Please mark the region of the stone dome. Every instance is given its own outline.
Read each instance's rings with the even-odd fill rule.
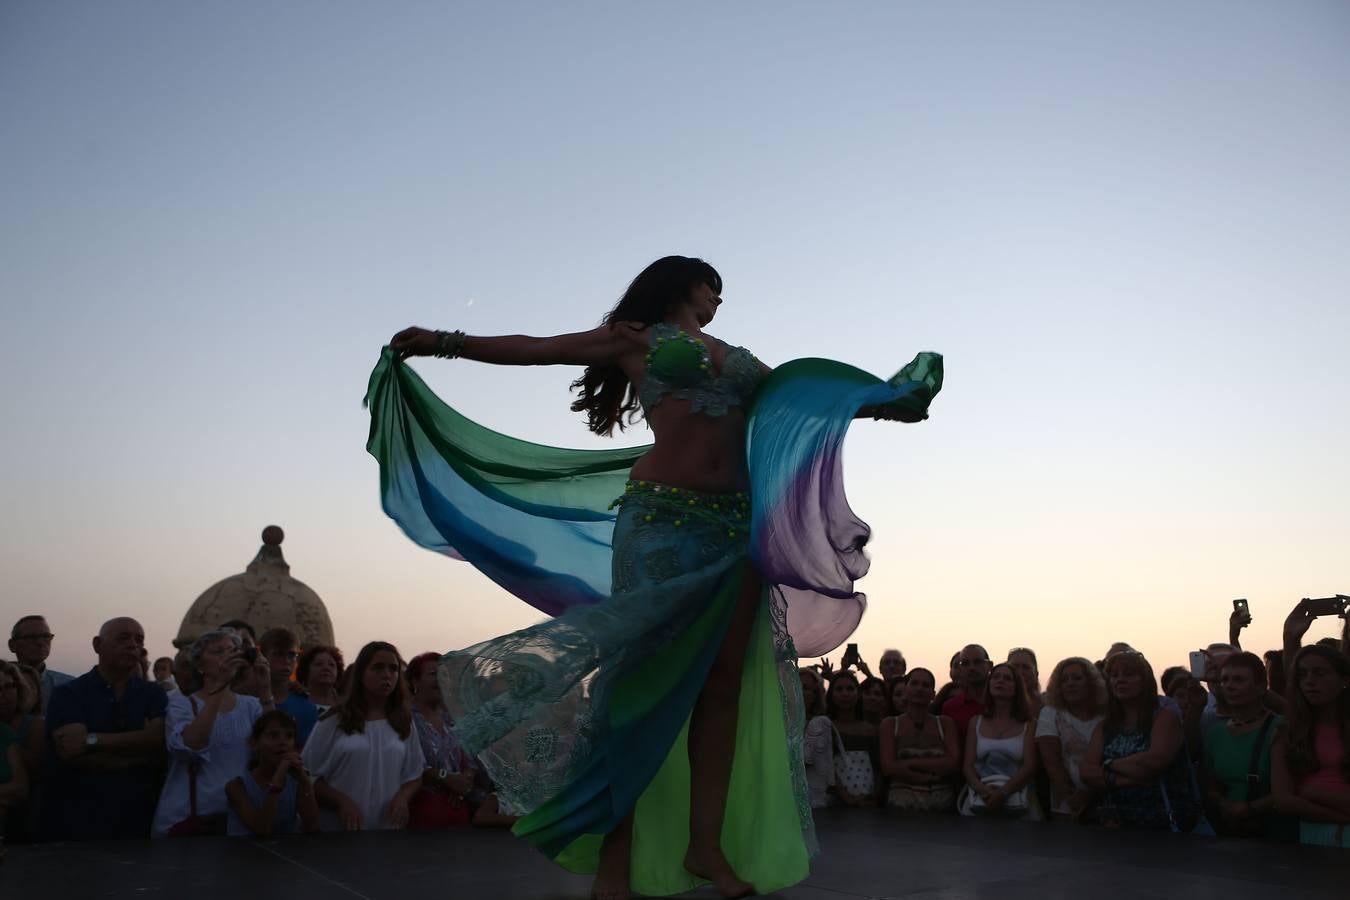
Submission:
[[[269,628],[286,627],[295,633],[302,648],[318,645],[334,645],[334,633],[330,617],[322,600],[311,588],[289,575],[290,569],[280,550],[285,534],[280,527],[272,525],[263,530],[263,546],[244,572],[221,580],[201,594],[186,613],[174,643],[180,649],[189,645],[200,635],[230,620],[244,620],[260,635]]]

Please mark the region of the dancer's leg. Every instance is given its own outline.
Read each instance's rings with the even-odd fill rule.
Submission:
[[[688,746],[691,774],[690,841],[685,866],[691,873],[710,880],[724,897],[742,897],[754,894],[754,887],[738,877],[724,856],[720,843],[735,747],[743,666],[760,596],[760,583],[757,573],[748,567],[724,641],[693,711],[689,731]]]
[[[630,888],[630,873],[632,842],[633,815],[631,811],[615,829],[606,836],[602,844],[596,876],[593,882],[591,896],[595,900],[627,900],[631,897]]]

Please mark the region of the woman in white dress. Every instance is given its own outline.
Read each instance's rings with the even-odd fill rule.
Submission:
[[[409,802],[420,786],[425,766],[423,752],[413,728],[410,700],[402,661],[393,645],[374,641],[363,647],[354,664],[349,689],[341,701],[327,712],[313,731],[302,752],[305,765],[313,777],[324,830],[367,830],[404,828],[408,823]]]
[[[1083,657],[1071,657],[1058,663],[1051,674],[1045,694],[1045,703],[1040,712],[1036,730],[1036,744],[1050,782],[1050,808],[1052,816],[1077,818],[1088,808],[1096,792],[1083,783],[1080,767],[1096,727],[1103,719],[1106,707],[1107,691],[1104,679],[1093,663]]]

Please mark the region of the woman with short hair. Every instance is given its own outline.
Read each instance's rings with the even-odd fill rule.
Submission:
[[[320,715],[339,702],[340,696],[339,684],[344,668],[343,655],[337,647],[317,645],[304,649],[297,662],[297,681],[306,689],[310,699],[318,708]]]
[[[241,653],[242,639],[233,628],[222,628],[201,634],[187,651],[192,668],[198,673],[200,689],[189,696],[178,692],[168,695],[165,734],[170,763],[152,826],[153,837],[182,837],[225,833],[228,807],[225,788],[230,781],[247,771],[250,754],[249,745],[253,724],[273,704],[270,696],[257,697],[236,693],[233,687],[242,673],[252,671],[252,683],[270,686],[270,671],[265,657],[258,654],[251,664]]]
[[[1262,659],[1251,653],[1239,651],[1222,661],[1218,688],[1230,712],[1229,717],[1211,727],[1204,740],[1203,788],[1209,808],[1219,812],[1217,824],[1222,833],[1241,836],[1253,836],[1265,833],[1273,826],[1274,799],[1271,793],[1271,748],[1284,719],[1266,709],[1267,675]]]
[[[935,681],[932,671],[917,666],[903,679],[893,679],[892,702],[897,712],[895,716],[883,720],[880,727],[880,755],[882,772],[889,780],[886,803],[889,807],[911,811],[944,812],[954,809],[956,793],[953,776],[961,767],[961,750],[955,724],[949,717],[931,714],[930,708],[935,692]]]

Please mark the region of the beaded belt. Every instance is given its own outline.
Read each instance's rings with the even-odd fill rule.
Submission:
[[[747,533],[751,516],[750,493],[745,491],[730,493],[707,493],[646,481],[628,481],[625,487],[625,493],[610,504],[610,510],[626,503],[635,503],[646,509],[643,520],[648,523],[669,519],[676,528],[695,521],[728,527],[728,538]]]

